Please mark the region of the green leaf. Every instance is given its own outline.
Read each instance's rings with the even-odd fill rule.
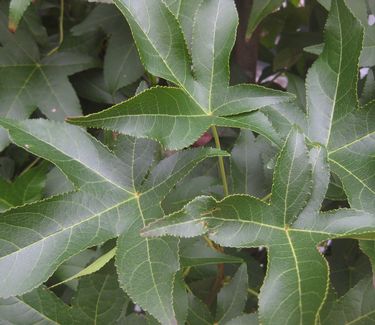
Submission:
[[[370,69],[367,74],[363,89],[360,100],[361,105],[364,106],[371,102],[375,100],[375,78],[373,70]]]
[[[343,239],[333,241],[329,248],[329,253],[326,257],[330,266],[330,275],[331,283],[336,292],[341,296],[343,295],[358,283],[362,279],[371,274],[371,266],[367,257],[361,252],[361,250],[369,254],[369,250],[366,251],[365,247],[366,243],[370,244],[374,241],[361,241],[360,250],[358,246],[358,242],[354,240]]]
[[[287,74],[288,82],[287,90],[291,93],[296,95],[296,102],[299,107],[302,111],[304,111],[306,107],[306,90],[305,85],[303,79],[296,75],[289,73]]]
[[[9,32],[0,35],[0,69],[0,96],[2,100],[0,106],[0,116],[21,120],[29,117],[37,107],[47,117],[54,120],[63,120],[70,115],[81,114],[79,99],[69,81],[68,76],[96,65],[95,60],[86,54],[67,51],[58,52],[52,55],[43,57],[33,37],[24,29],[19,29],[14,35]],[[4,132],[0,131],[0,150],[4,149],[9,142]],[[0,12],[0,22],[4,15]]]
[[[275,141],[278,137],[276,133],[268,123],[266,118],[261,112],[255,112],[245,117],[236,118],[221,116],[208,115],[189,97],[180,88],[173,88],[156,87],[149,89],[125,102],[114,106],[112,108],[85,117],[69,118],[70,123],[84,126],[109,129],[113,131],[138,137],[145,137],[159,141],[164,146],[170,149],[180,149],[188,146],[195,142],[211,125],[236,127],[241,128],[248,128],[264,133],[265,136]],[[261,89],[256,98],[252,98],[253,103],[257,102],[257,105],[267,105],[271,99],[263,96]]]
[[[343,0],[334,0],[326,26],[326,32],[325,36],[326,40],[322,54],[309,71],[306,82],[307,86],[307,109],[309,120],[309,136],[311,140],[319,142],[327,146],[331,137],[333,123],[343,118],[357,107],[356,83],[357,81],[357,66],[352,61],[357,61],[362,47],[363,29],[361,25],[348,9],[345,5]]]
[[[6,210],[12,207],[18,206],[36,201],[42,198],[42,194],[46,181],[47,164],[42,164],[38,166],[30,169],[25,172],[15,179],[14,183],[10,183],[5,180],[0,178],[0,211]]]
[[[311,140],[316,141],[328,146],[328,152],[331,169],[340,179],[351,207],[372,212],[375,211],[375,179],[373,172],[375,165],[374,155],[375,141],[373,125],[374,116],[373,101],[360,110],[357,95],[357,66],[352,62],[358,62],[359,55],[362,47],[363,29],[360,23],[346,6],[343,0],[335,0],[332,4],[326,27],[326,40],[323,52],[308,73],[307,82],[307,99],[308,133]]]
[[[305,52],[317,55],[319,56],[323,52],[324,46],[324,44],[322,43],[318,44],[317,44],[305,47],[304,50]]]
[[[72,184],[67,178],[58,168],[54,167],[50,171],[47,175],[46,182],[44,190],[44,193],[46,197],[52,196],[64,193],[69,192],[74,190],[74,186]]]
[[[375,13],[374,8],[367,4],[372,2],[370,1],[345,0],[346,4],[357,19],[361,22],[364,29],[364,37],[363,48],[361,53],[360,62],[360,66],[375,66],[375,25],[370,26],[368,22],[368,16]],[[331,7],[331,0],[317,0],[329,11]]]
[[[188,298],[186,290],[186,284],[185,284],[182,271],[178,271],[175,277],[173,292],[173,303],[174,309],[176,314],[177,324],[185,324],[187,318],[188,312]]]
[[[260,137],[255,138],[255,137],[251,131],[242,130],[231,152],[231,173],[233,184],[233,193],[243,193],[253,195],[259,197],[264,197],[270,192],[271,184],[271,180],[264,165],[265,165],[265,159],[270,151],[272,154],[274,150],[270,144],[266,142],[264,138]]]
[[[27,8],[31,3],[31,0],[11,0],[10,2],[9,15],[9,19],[8,28],[13,32],[15,32],[20,21]]]
[[[375,275],[375,241],[362,240],[364,241],[360,241],[360,248],[362,251],[362,252],[366,254],[370,261],[372,266],[372,272],[374,277]]]
[[[51,288],[55,287],[70,281],[74,280],[83,276],[86,276],[96,272],[103,268],[115,255],[116,251],[115,247],[108,252],[104,254],[97,259],[89,265],[77,273],[66,279],[50,287]]]
[[[75,255],[66,261],[61,265],[59,267],[56,271],[53,276],[57,279],[63,281],[63,280],[72,276],[78,273],[87,266],[87,265],[98,257],[98,252],[91,249],[87,249],[76,255]],[[66,287],[67,286],[75,291],[77,291],[79,280],[75,279],[71,281],[66,283]]]
[[[72,324],[72,319],[68,305],[65,304],[51,292],[44,287],[39,287],[31,292],[18,297],[12,297],[5,299],[0,298],[0,322],[4,324],[17,324],[32,325],[37,323],[46,324]]]
[[[335,297],[333,295],[330,309],[323,310],[322,314],[320,317],[320,324],[324,325],[333,324],[372,324],[375,320],[375,290],[373,286],[372,278],[366,277],[360,281],[357,285],[352,288],[342,297],[335,301]]]
[[[209,325],[213,324],[214,320],[207,306],[201,301],[196,297],[193,295],[189,295],[189,309],[187,323],[189,325]]]
[[[163,209],[166,213],[170,213],[177,210],[181,209],[184,205],[193,199],[197,196],[202,195],[209,195],[213,193],[218,187],[220,187],[218,179],[212,176],[197,176],[189,175],[190,177],[186,178],[183,182],[179,183],[174,191],[170,192],[165,199],[162,204]],[[204,165],[200,165],[203,171],[207,170]],[[216,166],[216,160],[215,162],[215,168]]]
[[[22,293],[31,289],[49,278],[59,265],[72,256],[89,247],[103,243],[109,239],[118,237],[116,259],[120,283],[132,300],[157,318],[161,323],[170,324],[175,322],[175,315],[172,305],[172,291],[175,273],[180,269],[178,255],[178,239],[147,239],[140,236],[139,231],[151,221],[163,215],[160,203],[168,192],[199,162],[209,157],[227,155],[222,150],[208,149],[186,150],[166,158],[148,172],[148,177],[141,182],[137,175],[146,175],[146,169],[138,164],[138,160],[146,154],[150,147],[147,140],[138,140],[122,136],[118,137],[119,158],[82,129],[62,123],[44,120],[31,120],[22,122],[0,119],[1,126],[7,128],[13,142],[38,156],[51,161],[66,174],[77,190],[1,214],[0,219],[3,225],[0,239],[4,242],[0,251],[0,271],[2,275],[0,286],[0,294],[5,297]]]
[[[230,283],[222,288],[219,293],[217,299],[216,321],[220,324],[224,324],[230,320],[234,318],[243,312],[247,299],[248,277],[246,264],[242,264],[237,271]]]
[[[186,239],[180,242],[180,262],[183,267],[192,267],[197,266],[218,264],[223,263],[228,263],[239,264],[243,263],[243,259],[241,258],[225,254],[218,252],[207,246],[207,245],[203,240],[195,239]]]
[[[218,202],[210,197],[200,197],[190,203],[182,210],[149,225],[141,232],[145,236],[156,236],[167,235],[186,237],[192,237],[208,233],[209,238],[221,246],[238,248],[264,246],[268,248],[268,271],[259,296],[259,317],[262,324],[273,324],[281,319],[285,320],[285,324],[314,323],[327,294],[328,284],[328,270],[327,263],[318,252],[316,245],[324,240],[345,237],[357,237],[375,238],[375,215],[356,210],[344,209],[318,213],[329,183],[329,173],[325,149],[319,146],[313,147],[308,154],[302,134],[294,130],[289,136],[279,155],[274,174],[274,182],[270,205],[250,196],[244,195],[231,195]]]
[[[115,272],[108,271],[106,272],[100,272],[81,279],[79,283],[77,294],[72,301],[72,313],[75,324],[116,324],[122,313],[126,310],[129,300],[119,286]]]
[[[181,9],[185,10],[174,14],[162,0],[151,1],[142,1],[137,3],[127,0],[114,1],[126,18],[130,26],[143,63],[149,72],[176,84],[179,88],[152,88],[125,102],[101,112],[82,117],[68,119],[70,123],[86,126],[105,128],[114,131],[139,137],[146,137],[157,140],[169,149],[179,149],[191,145],[212,125],[251,129],[266,136],[277,143],[279,138],[265,116],[259,112],[245,116],[236,115],[250,112],[266,106],[292,100],[294,95],[253,85],[243,85],[229,86],[229,57],[234,44],[238,19],[234,3],[230,0],[210,1],[203,1],[199,7],[196,2],[190,4],[198,9],[194,12],[194,26],[192,30],[192,42],[190,50],[186,45],[184,31],[190,36],[190,26],[184,17],[186,12],[192,12],[190,7],[181,2]],[[176,11],[176,1],[168,4]],[[185,24],[182,30],[179,19]]]
[[[75,25],[72,29],[73,34],[78,36],[102,29],[107,34],[109,38],[104,59],[103,72],[106,89],[113,97],[117,90],[134,82],[140,78],[144,71],[142,66],[133,40],[128,26],[124,20],[121,14],[114,5],[102,4],[95,7],[81,24]]]
[[[246,33],[246,37],[250,39],[251,35],[262,20],[267,16],[280,7],[283,1],[281,0],[254,0],[252,6]]]

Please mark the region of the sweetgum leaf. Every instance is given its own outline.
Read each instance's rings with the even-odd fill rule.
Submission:
[[[218,324],[224,324],[228,321],[236,317],[243,312],[247,299],[248,277],[246,264],[242,264],[237,271],[230,283],[222,288],[219,293],[217,298],[217,302],[216,319]]]
[[[196,297],[191,294],[190,296],[189,294],[189,306],[187,322],[188,325],[201,325],[199,324],[209,325],[213,324],[214,320],[207,306],[200,300]]]
[[[20,176],[16,178],[14,182],[10,183],[0,177],[0,211],[3,211],[13,207],[22,205],[26,203],[30,203],[41,199],[44,187],[46,182],[47,164],[42,164],[38,166],[28,170]]]
[[[293,129],[279,155],[275,169],[271,200],[270,205],[248,195],[231,195],[218,202],[211,197],[201,197],[194,200],[182,210],[150,224],[143,231],[144,236],[158,236],[167,235],[186,237],[208,234],[209,238],[222,246],[239,248],[263,246],[267,246],[269,259],[267,274],[259,296],[259,319],[264,324],[273,324],[281,319],[287,324],[306,323],[316,323],[327,292],[329,279],[327,263],[317,250],[316,244],[328,239],[346,237],[374,239],[375,233],[375,215],[358,210],[344,209],[320,213],[319,210],[329,183],[329,172],[326,154],[324,147],[314,146],[308,153],[303,134]]]
[[[208,0],[186,4],[187,0],[181,0],[181,12],[174,1],[166,3],[161,0],[136,2],[125,0],[114,1],[129,23],[143,63],[148,71],[175,84],[179,88],[153,88],[140,94],[136,97],[101,112],[83,117],[68,119],[70,123],[107,129],[135,136],[156,139],[168,148],[179,149],[192,145],[211,125],[245,128],[250,129],[262,134],[279,145],[279,137],[263,114],[258,112],[244,116],[238,114],[251,112],[265,106],[293,100],[294,95],[253,85],[244,85],[229,86],[229,57],[234,44],[238,19],[234,3],[230,0]],[[186,12],[192,13],[192,5],[196,5],[193,28],[186,18]],[[191,47],[187,48],[184,32],[189,39],[191,30],[192,36]]]
[[[249,19],[246,33],[246,37],[250,38],[252,34],[261,21],[268,15],[277,9],[281,5],[283,1],[281,0],[254,0],[253,2],[251,11]]]
[[[108,93],[114,96],[117,90],[134,82],[141,77],[144,71],[142,66],[133,40],[128,25],[114,5],[106,4],[100,4],[94,8],[83,22],[77,25],[72,28],[72,33],[77,36],[86,35],[100,29],[104,31],[108,38],[108,42],[104,59],[103,69],[105,89]]]
[[[329,249],[330,254],[326,257],[330,266],[330,274],[331,284],[337,293],[341,296],[343,295],[353,287],[362,279],[371,274],[371,266],[369,260],[366,255],[362,253],[358,246],[357,240],[343,239],[333,241]],[[361,249],[365,252],[367,251],[364,249],[365,243],[373,244],[373,241],[361,241],[363,245],[361,243]]]
[[[356,324],[365,325],[374,323],[375,319],[375,290],[373,286],[373,281],[371,277],[365,277],[355,286],[348,291],[344,296],[339,299],[335,297],[334,293],[329,297],[331,301],[327,300],[330,308],[324,308],[320,316],[320,324],[324,325],[335,324]]]
[[[358,69],[357,65],[361,51],[364,31],[361,24],[352,13],[343,0],[333,0],[326,25],[324,50],[321,55],[314,63],[308,73],[306,81],[307,95],[307,126],[305,126],[304,121],[296,118],[297,114],[289,114],[293,117],[281,119],[279,115],[280,109],[273,109],[269,112],[261,110],[266,114],[276,130],[282,134],[293,124],[299,125],[306,133],[312,142],[318,142],[327,147],[328,151],[328,158],[332,172],[339,176],[351,207],[371,212],[375,212],[375,176],[374,172],[375,166],[374,155],[375,151],[374,114],[374,100],[361,109],[358,101],[357,88]],[[291,104],[290,109],[294,111],[295,107]]]
[[[119,286],[115,272],[106,271],[108,272],[100,272],[81,279],[79,283],[77,294],[73,299],[72,306],[72,313],[75,324],[115,324],[125,310],[129,301],[122,289]]]
[[[140,236],[139,231],[151,221],[164,215],[160,203],[168,192],[199,162],[209,157],[227,155],[223,151],[207,148],[203,148],[183,151],[166,158],[149,171],[147,179],[140,183],[139,175],[146,175],[146,169],[139,165],[138,161],[150,148],[148,140],[138,140],[121,136],[118,139],[119,157],[83,130],[67,124],[44,120],[31,120],[20,122],[4,119],[0,119],[1,125],[8,129],[12,141],[32,153],[50,161],[63,171],[75,186],[76,191],[55,196],[49,199],[11,210],[0,215],[2,225],[0,239],[2,243],[0,251],[0,271],[2,275],[0,286],[0,296],[6,297],[24,293],[47,280],[60,264],[72,256],[87,248],[117,237],[116,264],[120,283],[132,300],[153,315],[163,324],[175,324],[177,316],[173,308],[173,291],[175,274],[180,268],[178,253],[178,240],[173,238],[165,239],[147,239]]]
[[[70,115],[80,114],[81,110],[78,98],[72,86],[69,81],[68,76],[78,72],[95,66],[97,62],[87,54],[69,51],[61,51],[49,56],[42,55],[36,42],[27,29],[18,29],[15,34],[8,32],[4,26],[7,18],[4,13],[0,11],[0,23],[1,29],[5,28],[0,34],[0,84],[0,95],[2,99],[0,105],[0,116],[21,120],[29,117],[35,109],[39,108],[44,115],[53,120],[63,120]],[[4,131],[0,131],[0,151],[8,145],[9,141]]]
[[[0,322],[3,324],[19,324],[32,325],[37,323],[46,324],[72,324],[72,318],[69,307],[66,305],[49,290],[42,286],[29,293],[16,297],[11,297],[6,299],[0,298]]]
[[[255,138],[252,132],[247,130],[242,130],[231,152],[231,172],[233,193],[244,193],[259,197],[263,197],[267,195],[271,187],[271,180],[264,165],[268,163],[263,160],[267,157],[267,153],[273,153],[274,149],[264,138],[260,137]]]
[[[356,17],[361,22],[364,27],[364,40],[363,47],[360,59],[360,66],[375,66],[375,25],[369,25],[368,20],[369,14],[375,14],[374,7],[370,7],[371,0],[369,1],[345,0],[347,5]],[[331,0],[317,0],[329,11],[331,7]]]

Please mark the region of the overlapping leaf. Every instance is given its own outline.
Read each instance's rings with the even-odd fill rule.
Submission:
[[[25,29],[18,29],[15,34],[10,33],[6,28],[7,19],[6,14],[0,11],[0,41],[1,45],[0,50],[0,116],[21,120],[29,117],[34,110],[38,107],[49,119],[62,120],[67,116],[81,113],[79,100],[69,81],[68,76],[96,65],[96,60],[85,54],[66,51],[43,57],[36,42],[31,34]],[[9,143],[5,132],[0,131],[0,151]]]
[[[365,277],[356,285],[352,288],[343,296],[338,299],[332,290],[327,300],[327,304],[320,314],[320,324],[328,325],[333,324],[356,324],[360,325],[373,324],[375,321],[375,290],[373,286],[373,281],[371,277]]]
[[[175,1],[165,2],[161,0],[151,1],[137,1],[119,0],[115,2],[126,18],[132,30],[143,63],[149,72],[165,79],[178,86],[177,88],[153,88],[129,100],[104,111],[84,117],[68,119],[72,123],[86,126],[106,128],[122,133],[156,139],[168,148],[182,148],[194,143],[211,125],[245,128],[261,133],[278,144],[279,138],[265,116],[258,111],[244,116],[238,115],[253,111],[265,106],[291,100],[293,95],[253,85],[238,85],[229,87],[229,73],[228,62],[235,38],[238,19],[234,3],[230,0],[180,1],[178,7]],[[194,11],[194,25],[187,17]],[[192,38],[191,48],[186,46],[186,39]]]
[[[359,21],[361,21],[365,31],[363,48],[360,59],[360,66],[375,66],[375,25],[370,25],[368,19],[369,14],[375,15],[374,7],[369,5],[373,0],[365,1],[349,0],[345,0],[347,5]],[[331,0],[317,0],[329,11],[331,7]],[[320,48],[317,54],[320,54],[321,48]]]
[[[119,286],[115,272],[110,272],[100,272],[80,280],[76,297],[74,297],[73,302],[72,314],[74,319],[74,324],[116,324],[121,315],[125,314],[127,305],[129,300]]]
[[[277,9],[281,5],[283,1],[279,0],[265,0],[267,1],[259,0],[254,0],[253,2],[251,11],[247,28],[246,36],[250,39],[251,35],[262,20],[268,15]]]
[[[142,66],[133,40],[129,28],[126,23],[121,14],[114,5],[100,4],[93,9],[85,20],[80,24],[71,29],[74,35],[79,36],[102,29],[109,38],[104,59],[103,70],[105,89],[110,95],[114,96],[119,89],[130,84],[140,78],[144,71]]]
[[[55,324],[72,324],[72,318],[70,312],[69,307],[66,305],[58,298],[44,287],[40,287],[27,294],[17,297],[11,297],[6,299],[0,298],[0,324],[17,324],[32,325],[37,323],[50,325]]]
[[[357,64],[362,46],[363,28],[346,6],[343,0],[334,0],[332,4],[326,28],[326,40],[324,49],[322,54],[314,64],[308,74],[307,81],[307,106],[309,127],[308,131],[310,140],[319,142],[328,146],[329,159],[332,171],[340,177],[351,206],[358,209],[364,209],[370,211],[375,211],[375,163],[374,154],[375,150],[374,115],[374,101],[360,110],[357,95]]]
[[[217,201],[211,197],[201,197],[194,200],[182,210],[153,223],[142,231],[145,236],[171,235],[185,237],[191,237],[207,233],[210,239],[223,246],[242,248],[246,247],[267,246],[269,255],[267,275],[259,296],[259,317],[262,324],[274,324],[282,320],[284,324],[312,324],[316,322],[327,292],[328,284],[328,270],[327,263],[317,250],[317,244],[328,239],[342,237],[366,238],[370,239],[375,238],[375,215],[356,210],[344,209],[319,213],[320,207],[329,183],[329,172],[325,150],[322,146],[315,146],[308,152],[302,134],[293,129],[279,155],[274,174],[274,180],[270,205],[250,196],[244,195],[233,195]]]
[[[328,158],[332,172],[339,176],[342,183],[350,204],[353,208],[375,212],[375,162],[374,158],[375,148],[374,111],[375,101],[369,102],[365,107],[360,108],[357,92],[358,68],[357,64],[362,49],[363,31],[362,25],[353,15],[343,0],[333,0],[326,26],[324,50],[309,71],[306,80],[307,96],[306,105],[307,117],[307,126],[301,117],[302,111],[294,105],[279,105],[262,110],[267,116],[279,133],[285,134],[292,124],[298,124],[306,133],[311,141],[321,143],[328,148]]]
[[[28,170],[24,173],[15,179],[14,183],[10,183],[4,179],[0,178],[0,211],[3,211],[13,207],[22,205],[26,203],[30,203],[38,200],[42,198],[42,194],[45,184],[46,180],[47,164],[44,164]]]
[[[214,149],[201,149],[182,151],[164,160],[150,171],[156,144],[151,141],[120,137],[116,148],[117,156],[80,128],[61,123],[44,120],[32,120],[20,122],[1,118],[0,124],[8,130],[12,141],[30,152],[51,161],[66,174],[78,190],[8,211],[0,215],[1,230],[0,235],[0,296],[7,297],[21,294],[30,290],[49,278],[59,265],[70,257],[91,246],[97,245],[118,236],[116,260],[120,284],[132,299],[164,324],[175,324],[180,315],[176,315],[172,305],[175,298],[174,277],[179,268],[178,243],[177,239],[146,239],[139,236],[139,231],[151,221],[163,215],[160,202],[176,183],[180,180],[199,162],[208,157],[224,155],[222,151]]]

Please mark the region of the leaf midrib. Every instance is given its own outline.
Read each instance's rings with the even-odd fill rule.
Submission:
[[[24,131],[23,129],[19,127],[15,124],[12,124],[11,127],[16,129],[22,133],[23,133],[43,143],[48,146],[52,147],[53,148],[63,155],[71,160],[73,158],[61,149],[56,147],[52,144],[48,142],[43,139],[41,139],[34,135]],[[106,182],[111,184],[117,188],[131,195],[135,196],[135,193],[128,190],[127,190],[121,186],[106,178],[101,174],[97,171],[92,169],[83,162],[74,158],[73,160],[78,162],[88,170],[89,170],[101,178]],[[29,149],[25,147],[24,149],[32,153]]]
[[[149,243],[149,239],[147,238],[143,238],[146,244],[147,257],[148,265],[150,270],[153,286],[155,289],[156,294],[157,292],[158,299],[161,306],[166,319],[169,319],[168,313],[165,307],[166,307],[162,299],[158,289],[157,282],[154,276],[154,275],[150,253]],[[136,198],[138,208],[142,222],[144,228],[146,225],[146,221],[144,217],[142,208],[141,206],[139,197]],[[174,315],[174,310],[173,313]]]
[[[329,119],[329,127],[327,137],[325,142],[325,146],[327,147],[329,142],[332,129],[332,124],[335,111],[336,104],[336,100],[338,92],[339,84],[341,79],[340,78],[342,69],[343,45],[343,40],[341,24],[340,13],[338,6],[337,7],[337,17],[339,21],[338,27],[339,27],[340,38],[339,39],[340,45],[339,66],[339,70],[337,73],[336,85],[335,90],[334,96],[332,100],[333,104],[331,109],[331,113]]]
[[[19,252],[29,248],[33,246],[56,236],[68,230],[70,230],[74,228],[92,220],[96,218],[100,218],[101,216],[102,215],[114,209],[116,209],[125,204],[126,204],[135,199],[135,197],[132,197],[128,199],[110,207],[103,210],[85,219],[71,225],[67,227],[61,229],[49,235],[41,238],[29,245],[24,246],[17,250],[9,254],[0,257],[0,261],[11,256],[15,254],[19,254]],[[20,227],[16,225],[11,225],[9,226],[16,227]],[[17,214],[24,214],[25,213],[21,212]],[[2,224],[8,224],[3,222],[2,222]],[[43,217],[47,217],[48,218],[47,216],[43,215]],[[13,214],[13,216],[16,215],[16,214]],[[37,234],[41,235],[40,233]],[[112,236],[115,237],[116,235]]]
[[[285,231],[292,254],[294,260],[295,268],[297,276],[298,292],[299,307],[300,313],[300,324],[302,325],[303,323],[303,307],[301,298],[302,296],[301,277],[298,261],[298,260],[294,247],[293,243],[290,236],[289,231]]]
[[[201,108],[204,113],[205,111],[202,107],[187,89],[183,83],[177,77],[167,62],[158,50],[149,37],[145,32],[138,22],[134,19],[133,18],[134,23],[138,26],[142,33],[147,39],[155,51],[157,53],[158,53],[160,58],[163,62],[171,74],[175,79],[178,83],[179,85],[190,98]],[[126,5],[122,5],[123,9],[127,11],[130,16],[133,17],[133,14],[128,10]],[[121,11],[120,5],[117,4],[117,1],[114,1],[115,4],[119,9]],[[168,7],[162,2],[163,5],[170,11]],[[179,24],[176,17],[176,21],[178,25],[180,25]],[[174,17],[173,13],[171,13]],[[190,76],[192,77],[191,73]]]
[[[342,165],[338,162],[335,160],[331,158],[328,158],[329,161],[337,165],[342,169],[346,171],[345,172],[353,177],[359,182],[368,190],[375,195],[375,191],[370,187],[361,179],[356,175]]]

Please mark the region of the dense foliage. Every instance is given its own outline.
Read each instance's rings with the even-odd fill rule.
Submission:
[[[219,324],[228,325],[251,324],[375,324],[375,180],[375,0],[236,0],[119,0],[98,2],[51,0],[5,0],[0,2],[0,255],[0,324]]]

